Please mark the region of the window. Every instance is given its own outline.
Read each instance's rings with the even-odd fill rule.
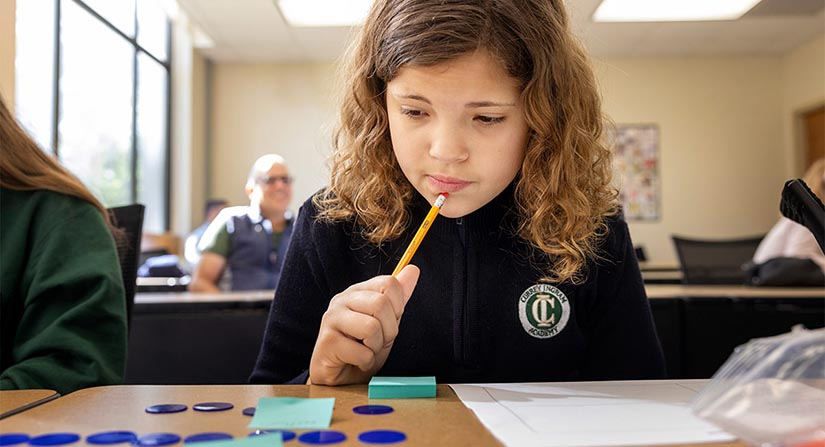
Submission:
[[[169,157],[170,23],[158,0],[27,0],[16,4],[15,110],[19,120],[41,146],[50,150],[108,207],[138,202],[146,205],[144,231],[158,233],[166,231],[169,225]]]

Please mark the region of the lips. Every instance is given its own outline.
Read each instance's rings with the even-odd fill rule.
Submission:
[[[471,182],[457,178],[447,176],[435,175],[428,175],[427,178],[428,183],[438,192],[444,192],[453,193],[459,191],[467,186],[471,184]]]

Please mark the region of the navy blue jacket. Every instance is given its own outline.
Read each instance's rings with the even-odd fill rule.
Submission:
[[[655,379],[664,377],[664,362],[626,223],[618,217],[608,218],[609,233],[600,241],[600,259],[588,261],[584,284],[540,284],[546,258],[512,233],[516,223],[511,187],[485,206],[463,218],[451,219],[439,215],[411,261],[421,269],[419,281],[406,307],[392,351],[378,375],[399,376],[435,376],[440,383]],[[332,297],[353,284],[380,275],[390,275],[430,205],[418,195],[411,206],[412,224],[402,237],[377,247],[362,238],[354,222],[324,223],[316,220],[317,210],[308,199],[299,212],[285,264],[271,309],[259,357],[250,381],[254,383],[304,382],[322,317]]]

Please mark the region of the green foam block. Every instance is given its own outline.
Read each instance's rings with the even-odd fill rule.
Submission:
[[[429,398],[436,397],[436,382],[434,376],[414,377],[385,377],[375,376],[370,380],[368,395],[370,399],[416,398]]]

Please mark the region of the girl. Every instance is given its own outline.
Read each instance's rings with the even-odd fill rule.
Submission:
[[[45,154],[17,123],[0,97],[0,275],[0,389],[52,389],[64,394],[86,387],[121,383],[123,379],[126,356],[126,303],[120,267],[107,212],[81,182],[51,157]]]
[[[583,52],[570,34],[562,0],[377,0],[351,51],[332,160],[330,185],[303,204],[271,312],[252,382],[306,382],[331,385],[367,382],[373,375],[436,376],[440,382],[506,382],[657,378],[663,375],[663,361],[626,224],[617,216],[616,193],[610,186],[610,155],[602,140],[602,116],[594,79]],[[395,278],[389,275],[438,193],[450,194],[410,265]]]

